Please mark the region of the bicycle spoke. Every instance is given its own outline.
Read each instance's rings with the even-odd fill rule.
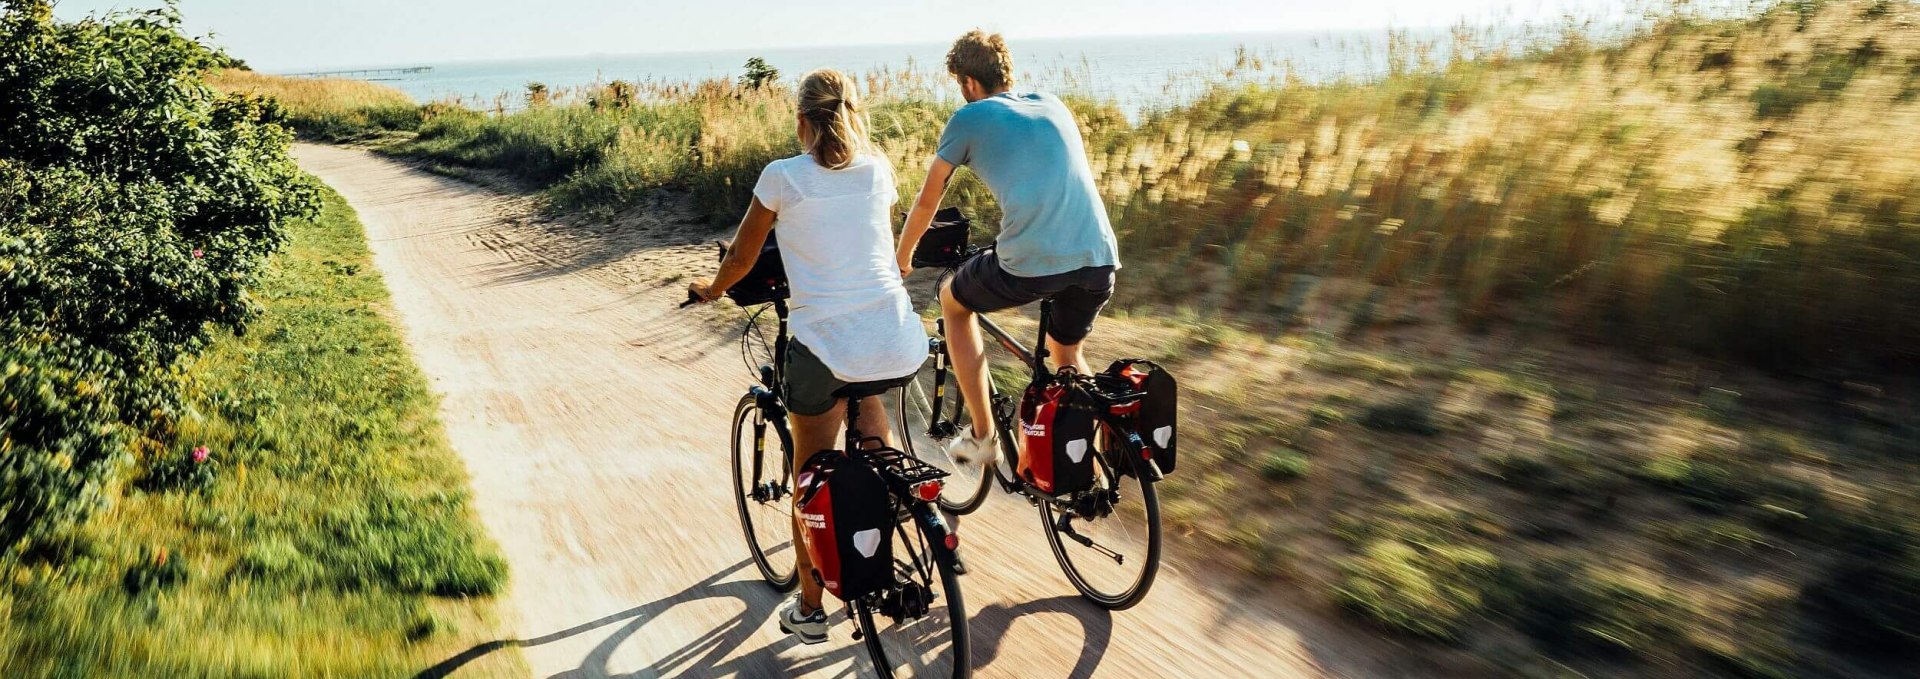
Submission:
[[[1127,608],[1143,597],[1157,572],[1160,546],[1157,499],[1151,486],[1134,475],[1119,474],[1107,461],[1116,459],[1106,450],[1096,460],[1096,489],[1082,494],[1041,503],[1041,512],[1053,551],[1069,580],[1091,601],[1110,608]]]

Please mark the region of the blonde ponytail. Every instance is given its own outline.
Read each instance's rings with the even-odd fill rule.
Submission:
[[[843,169],[853,164],[860,154],[869,151],[870,145],[864,113],[860,108],[856,86],[849,77],[833,69],[820,69],[806,75],[800,85],[798,106],[800,114],[807,122],[812,132],[805,149],[818,164],[829,169]]]

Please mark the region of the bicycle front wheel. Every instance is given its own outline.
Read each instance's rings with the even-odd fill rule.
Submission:
[[[1159,509],[1154,484],[1143,479],[1141,474],[1119,473],[1116,464],[1126,464],[1114,449],[1119,437],[1103,424],[1097,440],[1102,448],[1094,466],[1096,479],[1095,488],[1067,499],[1065,508],[1043,497],[1038,504],[1044,533],[1056,558],[1068,579],[1085,598],[1109,610],[1121,610],[1134,606],[1145,597],[1156,576],[1160,560],[1161,532]]]
[[[921,530],[913,523],[901,523],[894,546],[896,578],[911,588],[924,588],[930,603],[920,615],[891,618],[879,606],[898,607],[899,603],[884,604],[871,597],[855,602],[856,617],[878,676],[885,678],[962,679],[971,676],[970,645],[966,612],[958,576],[949,565],[935,560]]]
[[[960,462],[949,454],[947,447],[957,427],[971,421],[951,372],[947,373],[945,389],[937,410],[934,405],[936,370],[930,363],[902,388],[898,410],[906,451],[918,459],[949,473],[937,502],[939,507],[953,514],[962,515],[973,512],[982,505],[990,489],[991,467],[995,460]]]
[[[788,468],[790,443],[773,424],[765,419],[754,396],[749,394],[739,401],[732,423],[732,474],[735,499],[748,549],[756,566],[768,584],[780,592],[790,591],[796,584],[796,547],[792,539],[792,490]]]

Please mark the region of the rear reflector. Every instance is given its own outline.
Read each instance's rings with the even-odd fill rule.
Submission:
[[[923,482],[913,485],[913,490],[916,497],[921,501],[930,502],[937,500],[943,489],[943,482],[937,479]]]

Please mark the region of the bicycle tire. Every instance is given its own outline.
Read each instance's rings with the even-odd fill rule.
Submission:
[[[1124,610],[1132,607],[1145,598],[1157,576],[1161,556],[1162,540],[1160,513],[1154,483],[1143,478],[1142,474],[1118,473],[1111,463],[1103,462],[1096,465],[1099,474],[1115,480],[1120,489],[1137,488],[1145,534],[1144,550],[1135,556],[1144,562],[1139,572],[1125,587],[1106,588],[1094,585],[1070,552],[1079,551],[1090,564],[1106,564],[1099,559],[1111,558],[1075,542],[1069,545],[1062,532],[1056,529],[1057,514],[1054,505],[1043,497],[1037,504],[1042,528],[1058,564],[1069,581],[1084,598],[1108,610]],[[1096,521],[1121,521],[1121,509],[1115,509],[1111,514]],[[1113,455],[1111,450],[1101,452],[1104,460],[1113,460]],[[1114,441],[1117,437],[1109,433],[1105,440]],[[1123,493],[1121,503],[1127,501]]]
[[[740,400],[733,417],[731,453],[734,494],[744,536],[753,561],[765,581],[777,592],[788,592],[798,584],[796,550],[800,547],[792,541],[791,512],[791,489],[763,501],[753,498],[753,489],[770,476],[778,479],[774,487],[787,489],[790,475],[786,468],[792,458],[789,449],[791,445],[770,423],[760,419],[757,399],[751,393]],[[780,459],[772,461],[762,459],[757,466],[752,458],[756,449],[763,454],[771,450],[765,446],[742,446],[757,435],[763,442],[770,429],[773,433]],[[783,532],[787,537],[786,554],[776,561],[761,538],[775,538]],[[760,476],[751,479],[757,467]],[[776,521],[779,516],[787,517],[784,522]]]
[[[954,515],[970,514],[982,506],[990,490],[995,459],[968,468],[946,455],[945,446],[928,435],[930,424],[934,419],[931,394],[934,369],[929,365],[921,369],[900,391],[898,412],[906,451],[917,459],[948,472],[949,476],[937,501],[940,508]],[[949,383],[941,408],[951,412],[938,415],[956,424],[967,421],[967,410],[956,386]]]
[[[863,642],[868,651],[877,675],[885,679],[896,679],[900,677],[950,677],[954,679],[966,679],[971,676],[970,640],[965,605],[958,574],[954,572],[951,564],[934,558],[936,570],[940,577],[946,612],[951,632],[949,651],[951,658],[951,668],[948,672],[935,669],[922,673],[901,674],[895,670],[897,663],[889,659],[886,643],[876,622],[873,608],[865,599],[854,603],[856,622],[861,628],[864,638]],[[927,558],[933,558],[931,551],[923,551]],[[936,614],[930,611],[928,617]]]

